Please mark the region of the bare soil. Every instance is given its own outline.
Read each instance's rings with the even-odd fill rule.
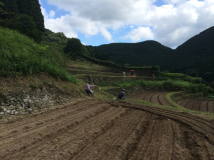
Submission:
[[[147,91],[145,92],[146,91],[139,93],[135,95],[129,97],[129,99],[136,100],[142,100],[154,103],[161,105],[171,106],[171,104],[167,101],[165,97],[169,92],[151,92],[153,91],[149,92]]]
[[[214,125],[212,121],[201,118],[184,113],[181,113],[163,109],[125,102],[113,102],[91,99],[72,104],[68,104],[63,107],[54,109],[48,112],[41,114],[33,115],[29,117],[0,125],[0,159],[5,160],[9,160],[18,159],[22,160],[37,159],[44,159],[48,160],[53,159],[61,160],[74,159],[80,160],[85,159],[91,160],[92,159],[120,159],[124,160],[128,159],[132,160],[143,159],[154,159],[195,160],[200,159],[209,160],[214,159]],[[163,95],[161,94],[149,96],[151,100],[158,98],[161,104]]]
[[[190,110],[193,110],[207,112],[214,113],[214,101],[210,99],[190,99],[192,100],[187,100],[180,103],[179,105],[180,105]]]

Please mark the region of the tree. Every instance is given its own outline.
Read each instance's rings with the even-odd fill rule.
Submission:
[[[0,0],[0,25],[6,28],[11,28],[9,29],[17,30],[26,35],[32,38],[37,42],[41,42],[41,36],[43,35],[44,29],[44,18],[41,12],[41,10],[40,5],[38,0]]]
[[[192,72],[190,74],[191,77],[198,77],[198,72],[196,71]]]
[[[76,38],[69,38],[66,46],[64,49],[64,52],[67,54],[71,55],[71,58],[76,59],[77,55],[82,51],[82,45],[80,40]]]

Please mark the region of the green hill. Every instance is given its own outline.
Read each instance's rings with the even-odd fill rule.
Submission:
[[[114,63],[116,63],[122,65],[128,64],[132,66],[147,66],[151,65],[153,66],[158,64],[162,67],[160,68],[165,68],[169,67],[164,64],[169,63],[170,57],[174,56],[173,54],[173,50],[167,47],[166,47],[155,41],[143,41],[145,42],[135,43],[115,43],[104,45],[98,46],[97,48],[103,52],[109,55]]]
[[[201,76],[206,79],[212,78],[211,77],[214,71],[214,38],[213,40],[214,34],[214,27],[212,27],[191,38],[187,41],[178,47],[177,47],[175,51],[174,51],[176,55],[175,65],[170,69],[175,72],[188,72],[188,70],[193,70],[198,71]]]
[[[213,73],[214,63],[214,38],[213,40],[214,32],[214,27],[212,27],[191,38],[187,41],[178,47],[174,50],[164,46],[159,43],[155,41],[146,41],[138,43],[115,43],[104,45],[96,47],[103,52],[109,55],[114,63],[122,65],[129,64],[132,66],[159,65],[162,70],[168,70],[171,72],[181,72],[186,74],[190,74],[191,72],[196,71],[206,80],[210,81],[214,79]]]

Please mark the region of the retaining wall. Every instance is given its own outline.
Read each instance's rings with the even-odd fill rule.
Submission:
[[[25,114],[33,112],[36,112],[43,108],[46,108],[59,104],[71,102],[75,98],[68,94],[63,94],[56,88],[52,88],[44,87],[42,88],[28,88],[19,93],[15,93],[12,91],[3,94],[4,99],[3,102],[0,102],[0,114],[1,116],[8,115]]]

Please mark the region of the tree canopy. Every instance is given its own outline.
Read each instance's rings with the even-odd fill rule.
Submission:
[[[78,54],[82,51],[83,47],[80,40],[76,38],[69,38],[66,46],[64,49],[64,51],[66,54],[70,54],[72,57],[73,58],[75,59]]]
[[[6,28],[9,28],[14,30],[18,30],[19,32],[24,34],[32,38],[37,42],[40,42],[44,31],[44,18],[41,12],[41,10],[40,5],[38,0],[0,0],[0,16],[1,22],[0,20],[0,25]]]

